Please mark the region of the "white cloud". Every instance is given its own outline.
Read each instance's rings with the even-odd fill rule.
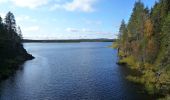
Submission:
[[[63,9],[67,10],[68,11],[77,11],[88,12],[92,12],[96,10],[93,8],[94,3],[95,5],[96,0],[74,0],[71,2],[67,2],[63,4],[56,4],[51,7],[50,10]]]
[[[67,28],[66,30],[67,32],[78,33],[95,33],[98,32],[87,28],[78,29],[74,28]]]
[[[16,17],[16,20],[20,22],[21,21],[25,20],[29,20],[31,18],[28,16],[24,15],[22,16]]]
[[[38,26],[33,26],[29,27],[23,28],[24,33],[31,32],[36,32],[40,30],[40,27]]]
[[[79,29],[73,28],[67,28],[66,31],[72,33],[78,33],[75,35],[79,35],[77,34],[82,35],[87,35],[85,34],[92,35],[96,35],[97,37],[97,34],[101,36],[106,36],[104,35],[109,36],[112,38],[113,35],[114,37],[114,33],[112,32],[104,31],[98,30],[94,30],[86,28]]]
[[[36,22],[37,20],[33,18],[29,17],[31,16],[23,15],[19,15],[21,16],[16,17],[17,22],[29,21],[30,22]]]
[[[63,9],[63,5],[61,4],[54,4],[54,5],[50,7],[50,11],[53,11],[57,9]]]
[[[107,32],[100,31],[96,32],[96,34],[114,34],[111,32]]]
[[[9,2],[15,5],[16,6],[20,7],[24,7],[34,9],[38,7],[45,6],[43,5],[49,6],[52,4],[55,4],[49,8],[51,9],[49,10],[63,9],[67,11],[78,11],[87,12],[91,12],[95,11],[94,7],[93,7],[97,0],[0,0],[0,4],[1,3]],[[49,3],[50,5],[48,5]]]
[[[33,9],[40,6],[45,5],[51,0],[11,0],[16,6],[23,7],[27,7]]]
[[[90,29],[84,28],[80,30],[83,32],[88,33],[94,33],[95,31]]]
[[[75,28],[67,28],[66,31],[69,32],[80,32],[80,30]]]
[[[95,0],[72,0],[74,1],[70,3],[66,3],[64,6],[65,9],[69,11],[73,11],[78,10],[79,11],[90,12],[94,11],[94,8],[91,6],[94,4]]]
[[[8,0],[0,0],[0,3],[4,3],[8,2]]]
[[[0,16],[3,18],[5,18],[6,14],[4,13],[0,13]]]

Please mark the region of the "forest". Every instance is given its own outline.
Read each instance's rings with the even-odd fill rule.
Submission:
[[[5,19],[2,19],[0,16],[0,80],[3,79],[7,78],[10,75],[18,68],[20,64],[27,60],[33,59],[33,56],[27,53],[27,51],[23,48],[22,39],[22,33],[20,27],[16,25],[15,17],[14,17],[13,13],[9,12],[8,12],[5,17]]]
[[[102,39],[97,39],[57,40],[24,40],[22,34],[21,28],[16,24],[15,15],[11,12],[7,13],[4,19],[0,16],[0,80],[8,78],[12,74],[18,69],[26,65],[22,64],[26,61],[35,58],[30,54],[24,48],[23,42],[44,42],[48,43],[52,42],[97,42],[108,42],[113,43],[113,47],[118,48],[113,50],[114,54],[118,52],[119,59],[117,63],[120,65],[124,65],[131,69],[134,73],[128,75],[127,79],[135,83],[145,87],[145,91],[149,94],[153,95],[157,95],[164,98],[165,96],[165,100],[170,100],[170,0],[158,0],[152,8],[147,7],[139,0],[135,2],[129,21],[122,20],[119,30],[118,39],[114,40],[107,39],[101,38]],[[39,56],[38,60],[29,63],[27,66],[31,66],[31,70],[26,69],[22,72],[33,73],[31,72],[37,69],[33,68],[42,68],[42,70],[37,71],[38,74],[28,75],[23,74],[23,88],[19,83],[18,88],[22,87],[22,92],[26,90],[33,94],[32,97],[36,95],[42,95],[43,88],[44,86],[44,94],[46,94],[50,97],[56,97],[56,95],[48,94],[49,90],[56,93],[60,93],[58,98],[61,98],[61,93],[63,96],[62,98],[69,97],[71,96],[64,95],[62,91],[55,86],[61,86],[63,90],[67,90],[67,83],[71,83],[75,84],[80,87],[75,91],[69,91],[76,89],[72,85],[70,90],[66,91],[66,94],[69,94],[73,97],[77,96],[79,98],[80,96],[76,94],[85,94],[85,99],[92,97],[84,93],[84,89],[87,94],[91,91],[94,98],[102,94],[94,95],[94,94],[101,93],[100,88],[107,91],[103,91],[102,96],[107,98],[111,97],[109,93],[112,95],[116,95],[114,89],[118,89],[119,94],[119,91],[123,91],[118,97],[122,99],[125,89],[118,85],[122,89],[120,89],[115,85],[122,81],[115,79],[120,79],[120,75],[123,73],[118,74],[119,70],[114,70],[117,75],[112,75],[113,71],[108,74],[111,69],[106,68],[111,68],[116,66],[112,60],[117,59],[116,57],[112,58],[114,55],[109,52],[111,48],[106,48],[105,44],[94,45],[89,44],[95,47],[83,47],[79,44],[74,47],[72,43],[69,44],[58,44],[59,48],[54,44],[49,44],[46,48],[44,44],[33,44],[37,46],[31,50]],[[39,84],[25,84],[28,76],[28,79],[33,79],[38,80]],[[116,88],[110,88],[108,85],[115,86]],[[35,92],[35,87],[40,90],[37,92]],[[43,73],[47,71],[52,75],[50,77],[48,73]],[[27,80],[30,83],[34,83],[32,80]],[[47,51],[47,47],[49,47],[51,51]],[[93,73],[93,75],[89,74],[89,70]],[[112,80],[117,81],[118,83],[115,84]],[[127,91],[131,89],[131,87],[127,87]],[[48,82],[50,89],[47,84],[42,84]],[[31,96],[28,93],[25,97]],[[42,76],[44,80],[40,80]],[[93,81],[87,79],[95,79]],[[94,93],[93,93],[92,89],[95,89]],[[92,68],[96,70],[91,71]],[[82,44],[83,46],[88,44]],[[98,84],[98,87],[94,86]],[[24,86],[28,85],[28,88]],[[127,95],[131,91],[128,91]],[[24,75],[27,76],[25,79]],[[9,84],[13,87],[13,85]],[[109,92],[112,90],[113,92]],[[131,93],[134,94],[135,92]],[[35,49],[36,47],[37,51]],[[61,83],[59,81],[60,79]]]
[[[139,74],[135,75],[130,75],[126,78],[134,82],[144,85],[149,94],[155,94],[160,93],[168,96],[170,92],[170,0],[160,0],[157,2],[155,4],[151,9],[148,9],[140,0],[135,3],[135,4],[130,18],[127,24],[124,20],[122,20],[119,32],[117,43],[113,44],[118,48],[120,59],[118,63],[120,64],[124,64],[128,65],[128,67],[134,70]]]

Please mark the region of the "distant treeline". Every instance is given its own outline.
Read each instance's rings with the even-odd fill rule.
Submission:
[[[8,12],[5,17],[5,19],[2,19],[0,16],[0,80],[7,77],[17,69],[19,65],[20,64],[27,60],[34,58],[29,54],[27,52],[23,47],[22,42],[22,36],[20,27],[17,27],[14,15],[10,12]]]
[[[117,40],[111,39],[75,39],[61,40],[34,40],[24,39],[23,42],[28,42],[26,43],[31,42],[41,42],[48,43],[55,42],[60,43],[64,43],[64,42],[68,43],[71,42],[69,43],[76,42],[114,42]]]
[[[119,34],[119,38],[117,42],[117,45],[119,53],[120,59],[119,63],[123,63],[128,65],[131,67],[130,68],[134,69],[138,72],[138,76],[130,76],[127,78],[138,83],[144,84],[149,93],[160,93],[164,95],[170,95],[170,0],[160,0],[150,9],[144,6],[144,5],[140,0],[135,3],[135,4],[130,18],[128,23],[127,23],[123,20],[120,27]],[[167,100],[169,100],[170,96],[167,96]]]

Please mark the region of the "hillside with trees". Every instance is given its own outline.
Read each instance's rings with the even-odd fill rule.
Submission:
[[[152,94],[159,93],[163,94],[164,95],[170,95],[170,41],[170,0],[161,0],[157,1],[153,7],[154,8],[148,9],[140,0],[135,3],[135,4],[130,18],[128,23],[127,23],[123,20],[120,27],[117,43],[117,47],[119,52],[120,59],[118,63],[121,64],[127,64],[131,69],[135,70],[139,74],[137,75],[132,75],[127,77],[128,79],[138,83],[143,84],[148,92]]]
[[[18,68],[20,64],[27,60],[33,59],[33,56],[27,53],[27,51],[23,48],[22,39],[22,33],[20,27],[17,27],[14,15],[10,12],[9,11],[3,20],[0,16],[0,79],[3,79],[7,77],[14,72]]]

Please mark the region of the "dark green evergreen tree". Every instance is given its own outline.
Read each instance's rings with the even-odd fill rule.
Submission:
[[[16,28],[16,23],[15,18],[13,14],[14,13],[8,12],[5,18],[5,23],[3,23],[1,16],[0,19],[0,80],[7,77],[18,68],[19,64],[25,61],[33,58],[33,56],[27,53],[27,52],[24,48],[22,44],[22,40],[21,29],[19,28],[18,34]]]
[[[16,32],[16,23],[15,18],[13,14],[14,13],[8,12],[5,18],[5,24],[7,28],[8,31],[12,31]]]

